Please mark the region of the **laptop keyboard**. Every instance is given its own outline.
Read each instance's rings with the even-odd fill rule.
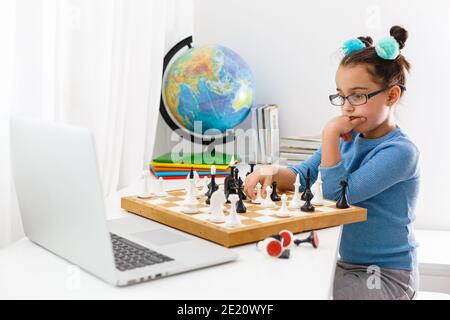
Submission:
[[[110,233],[112,242],[116,268],[121,271],[125,271],[170,261],[173,261],[173,259],[157,252],[151,250],[136,243],[121,237],[115,234]]]

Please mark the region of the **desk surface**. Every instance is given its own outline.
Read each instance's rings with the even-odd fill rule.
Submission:
[[[204,269],[197,270],[123,288],[117,288],[110,285],[36,245],[25,238],[7,247],[0,250],[0,299],[329,299],[341,229],[340,226],[319,231],[320,247],[316,250],[307,244],[291,248],[291,259],[275,259],[264,256],[257,251],[254,244],[229,249],[239,253],[239,259],[233,262]],[[120,197],[136,193],[138,184],[120,191],[106,200],[109,218],[122,218],[128,216],[120,207]],[[172,180],[167,182],[168,188],[179,188],[182,182]],[[306,237],[308,234],[300,234],[296,237]]]

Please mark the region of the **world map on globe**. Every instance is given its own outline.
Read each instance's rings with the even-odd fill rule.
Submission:
[[[252,73],[246,62],[236,53],[230,49],[219,45],[208,45],[190,49],[176,59],[166,72],[163,84],[163,99],[165,107],[177,124],[192,132],[204,134],[206,130],[215,129],[223,133],[239,124],[247,117],[255,98],[255,91]],[[201,132],[197,132],[199,122],[201,122]]]

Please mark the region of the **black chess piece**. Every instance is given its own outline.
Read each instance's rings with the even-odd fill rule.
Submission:
[[[239,178],[240,180],[239,174],[239,170],[240,169],[236,168],[234,170],[234,178],[237,183],[237,186],[239,186]]]
[[[230,167],[230,175],[227,176],[224,180],[224,193],[227,200],[227,203],[230,203],[228,199],[228,195],[230,194],[230,188],[231,184],[230,181],[233,180],[234,180],[235,172],[234,174],[235,167],[236,166],[232,165]]]
[[[301,207],[301,211],[308,212],[313,212],[315,211],[315,207],[311,204],[311,201],[313,197],[313,195],[310,189],[306,189],[304,195],[305,193],[305,202],[303,206]]]
[[[237,203],[236,204],[236,212],[239,213],[244,213],[246,212],[246,208],[243,201],[242,196],[243,192],[241,187],[238,187],[238,191],[239,199]]]
[[[306,201],[306,190],[310,190],[309,191],[311,194],[311,199],[310,199],[311,201],[314,196],[311,191],[311,177],[310,170],[308,167],[307,172],[306,181],[305,190],[302,194],[301,196],[301,200]]]
[[[347,197],[346,194],[346,188],[348,185],[347,181],[346,180],[342,180],[340,183],[341,189],[341,195],[339,200],[337,201],[336,206],[337,208],[341,209],[345,209],[350,207],[348,203]]]
[[[208,185],[208,189],[206,203],[207,204],[209,205],[210,203],[210,199],[212,195],[215,191],[219,189],[219,187],[217,183],[215,181],[215,175],[211,175],[211,181]]]
[[[242,200],[246,200],[248,199],[246,195],[243,191],[243,182],[240,178],[240,180],[238,180],[238,194],[241,196]]]
[[[242,200],[247,200],[247,197],[243,191],[242,192],[243,183],[242,179],[239,176],[239,171],[237,167],[234,171],[235,175],[234,179],[235,179],[237,185],[238,193],[242,198]]]
[[[228,198],[231,193],[232,195],[233,190],[232,190],[234,183],[234,177],[229,177],[231,178],[226,181],[224,181],[224,192],[226,200],[226,203],[231,203],[229,199]]]
[[[311,231],[309,236],[307,238],[303,239],[296,239],[294,240],[294,244],[298,246],[302,243],[311,243],[311,244],[314,248],[318,248],[319,244],[319,240],[318,235],[316,231]]]
[[[226,203],[231,203],[231,201],[229,199],[229,195],[234,194],[239,194],[237,181],[233,178],[229,179],[228,183],[227,192],[226,194],[225,192],[226,199],[227,199]]]
[[[212,185],[215,191],[216,190],[219,188],[219,187],[217,183],[215,181],[215,177],[216,175],[211,174],[211,180],[208,184],[207,186],[209,191],[209,188],[210,190]]]
[[[276,202],[281,200],[281,197],[278,195],[277,190],[277,182],[275,181],[272,182],[272,187],[271,200]]]
[[[278,258],[283,259],[289,259],[290,255],[290,250],[288,247],[287,250],[286,248]]]
[[[250,162],[249,164],[250,168],[250,172],[247,172],[246,176],[247,176],[252,173],[254,172],[254,168],[256,164],[254,162]]]

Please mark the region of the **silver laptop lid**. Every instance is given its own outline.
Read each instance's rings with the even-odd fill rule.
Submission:
[[[107,225],[102,189],[99,176],[93,138],[90,132],[86,129],[66,125],[50,123],[20,118],[11,118],[11,149],[13,173],[17,195],[25,232],[29,239],[71,262],[111,283],[116,283],[116,274],[111,243]]]

